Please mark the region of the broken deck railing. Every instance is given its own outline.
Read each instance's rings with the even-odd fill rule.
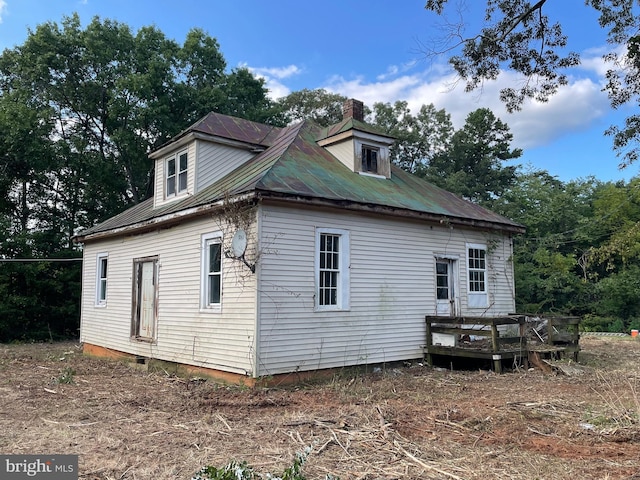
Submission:
[[[580,319],[576,317],[538,317],[523,315],[507,315],[496,317],[477,317],[465,316],[459,317],[425,316],[426,334],[425,356],[428,364],[433,365],[433,355],[482,359],[491,361],[496,372],[502,372],[503,360],[511,360],[515,363],[527,366],[529,352],[533,351],[544,354],[561,356],[564,352],[571,353],[576,361],[579,350],[579,327]]]

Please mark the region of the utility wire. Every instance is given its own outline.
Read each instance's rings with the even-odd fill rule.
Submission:
[[[82,261],[82,258],[10,258],[12,259],[6,258],[0,258],[0,263],[15,263],[46,262],[71,262]]]

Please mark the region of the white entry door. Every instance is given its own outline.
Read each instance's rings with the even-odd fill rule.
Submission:
[[[437,315],[446,316],[456,316],[458,313],[458,303],[457,299],[458,291],[456,269],[455,269],[457,261],[453,259],[437,258],[436,261],[436,309]]]
[[[155,337],[155,332],[157,305],[157,259],[134,260],[133,314],[132,323],[132,335],[139,338],[153,340]]]

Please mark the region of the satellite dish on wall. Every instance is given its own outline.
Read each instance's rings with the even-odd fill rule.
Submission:
[[[234,235],[231,242],[231,252],[235,258],[241,258],[243,257],[247,247],[247,236],[245,231],[239,228]]]

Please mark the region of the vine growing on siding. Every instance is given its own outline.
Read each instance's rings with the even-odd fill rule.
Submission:
[[[239,279],[244,279],[248,275],[255,273],[255,266],[258,262],[260,256],[260,252],[257,247],[257,233],[255,227],[257,211],[257,203],[252,199],[248,200],[236,199],[231,196],[229,192],[225,192],[220,213],[216,218],[218,225],[223,237],[223,250],[225,257],[234,260],[240,268],[237,271]],[[235,234],[240,230],[244,231],[246,235],[247,247],[246,252],[239,257],[234,256],[232,252],[232,240]]]

